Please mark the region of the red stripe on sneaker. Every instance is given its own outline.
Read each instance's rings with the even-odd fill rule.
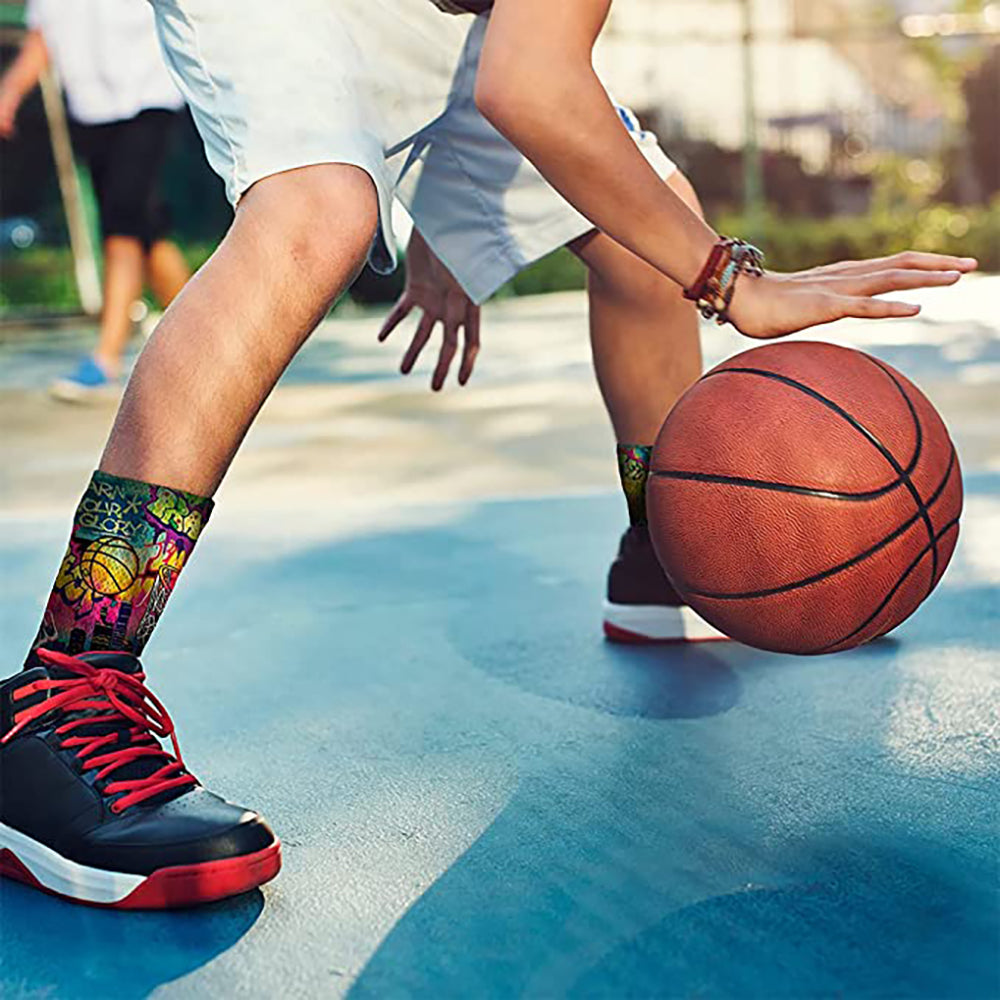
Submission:
[[[651,637],[625,629],[606,621],[603,624],[603,630],[607,639],[614,642],[637,645],[664,645],[697,642],[730,641],[727,636],[720,634],[716,635],[688,636],[681,635],[664,638]]]
[[[98,903],[53,891],[39,881],[10,849],[0,849],[0,876],[6,876],[63,899],[92,906],[117,909],[162,909],[188,907],[219,900],[249,891],[273,879],[281,868],[281,843],[276,839],[272,845],[252,854],[203,863],[163,868],[152,873],[127,896],[115,903]]]
[[[8,848],[0,849],[0,877],[8,877],[44,891],[44,887]]]
[[[271,846],[253,854],[198,864],[159,869],[115,906],[121,909],[159,909],[191,906],[225,898],[249,891],[273,879],[279,872],[281,865],[280,843],[276,840]]]

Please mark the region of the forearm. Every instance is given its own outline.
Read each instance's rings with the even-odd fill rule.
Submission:
[[[487,36],[477,89],[477,100],[486,117],[531,160],[547,180],[595,226],[683,286],[692,284],[717,238],[713,230],[660,179],[629,136],[591,65],[591,48],[602,23],[608,0],[547,0],[543,6],[532,0],[498,0]]]
[[[476,102],[483,114],[532,161],[548,181],[600,230],[687,289],[694,284],[718,236],[660,180],[627,134],[591,66],[592,50],[612,0],[495,0],[477,80]],[[884,293],[913,288],[953,284],[962,273],[976,268],[975,259],[910,253],[885,259],[837,264],[810,272],[776,275],[765,273],[729,284],[725,300],[715,313],[749,336],[774,337],[846,317],[879,318],[916,315],[918,305],[875,297]],[[733,280],[744,272],[726,271]]]
[[[19,101],[34,88],[48,65],[49,59],[48,51],[42,34],[39,30],[33,29],[27,33],[17,56],[0,81],[0,87],[9,95]]]

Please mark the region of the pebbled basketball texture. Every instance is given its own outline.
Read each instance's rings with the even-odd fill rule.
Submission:
[[[937,585],[954,551],[962,506],[962,485],[958,457],[943,422],[930,402],[910,381],[882,361],[858,351],[822,343],[789,342],[758,347],[729,359],[705,374],[676,404],[661,429],[652,457],[647,504],[651,535],[662,566],[682,596],[710,623],[737,640],[768,650],[805,654],[845,650],[885,634],[909,617]]]

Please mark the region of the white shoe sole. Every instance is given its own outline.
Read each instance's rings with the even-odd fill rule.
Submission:
[[[80,404],[102,402],[112,400],[120,393],[120,386],[116,383],[95,387],[82,386],[70,379],[58,379],[49,385],[49,393],[52,398],[61,402]]]
[[[624,642],[672,642],[729,640],[727,636],[709,623],[688,606],[640,605],[628,605],[618,604],[604,600],[604,632],[610,640]]]
[[[7,849],[41,886],[51,892],[80,901],[99,905],[112,906],[124,899],[145,880],[145,876],[114,872],[88,867],[66,859],[55,851],[22,833],[0,823],[0,851]]]
[[[258,887],[274,878],[281,866],[281,846],[276,838],[267,846],[253,853],[203,862],[158,868],[146,876],[93,868],[71,861],[33,838],[0,823],[0,876],[10,878],[74,902],[97,906],[127,909],[161,909],[192,906],[234,896]]]

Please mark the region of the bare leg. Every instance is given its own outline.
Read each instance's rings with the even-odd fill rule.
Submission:
[[[133,327],[129,312],[132,305],[142,294],[144,257],[142,245],[137,238],[125,236],[108,236],[104,243],[104,261],[103,304],[97,345],[93,356],[108,375],[117,375],[121,364],[121,358]]]
[[[647,642],[725,638],[683,603],[658,564],[645,523],[645,490],[648,473],[649,451],[671,406],[700,374],[702,364],[697,316],[693,303],[684,299],[678,286],[602,233],[591,233],[573,247],[588,266],[591,341],[596,375],[617,436],[619,472],[628,505],[630,523],[609,572],[603,631],[612,641]],[[692,186],[678,173],[669,181],[678,194],[700,211]]]
[[[577,241],[573,248],[588,267],[590,330],[595,372],[618,442],[652,445],[664,419],[676,400],[700,375],[702,363],[696,311],[692,303],[684,299],[678,286],[602,233],[591,233]],[[679,196],[700,212],[695,192],[685,177],[676,172],[669,182]]]
[[[40,671],[18,685],[18,694],[5,694],[4,741],[39,742],[32,731],[18,732],[42,712],[59,711],[59,731],[80,724],[73,713],[100,711],[99,725],[112,731],[115,753],[94,754],[107,737],[82,736],[75,742],[87,744],[70,765],[54,756],[50,762],[15,747],[3,757],[7,787],[44,798],[49,810],[44,842],[13,830],[35,857],[59,858],[63,865],[48,868],[49,886],[68,896],[67,886],[81,887],[73,898],[115,906],[135,900],[154,907],[207,901],[254,887],[275,876],[280,866],[280,844],[259,816],[200,791],[182,800],[198,784],[180,760],[155,741],[171,727],[160,703],[145,690],[137,663],[213,507],[211,498],[256,412],[289,361],[335,297],[359,269],[370,247],[378,215],[375,187],[364,170],[343,165],[321,165],[281,174],[259,182],[244,198],[235,221],[218,251],[173,303],[136,364],[101,463],[84,493],[27,665],[60,670],[40,681]],[[48,842],[61,846],[83,799],[92,804],[99,795],[98,818],[74,843],[103,846],[102,868],[85,868],[56,854]],[[123,861],[115,865],[115,845],[124,842],[122,860],[146,850],[153,871],[136,879]],[[53,709],[26,706],[28,696],[47,688],[54,677]],[[38,809],[10,815],[39,838]],[[13,725],[5,708],[8,700],[19,702],[21,728]],[[163,888],[163,878],[183,870],[184,878]],[[0,824],[0,848],[12,842]],[[143,811],[118,818],[135,804]]]
[[[180,292],[191,276],[190,270],[184,257],[176,243],[170,240],[162,239],[153,243],[149,250],[146,261],[149,284],[156,298],[163,308],[167,307]]]
[[[366,172],[348,165],[328,164],[286,172],[260,181],[244,196],[231,229],[216,252],[171,305],[136,364],[99,467],[112,475],[167,485],[210,497],[221,481],[252,420],[291,358],[365,260],[378,218],[375,189]]]
[[[33,647],[75,652],[109,648],[142,651],[213,506],[211,499],[257,411],[289,361],[342,288],[350,282],[367,256],[377,220],[376,190],[367,174],[356,167],[330,164],[285,172],[259,182],[244,196],[235,221],[218,251],[172,304],[136,364],[99,467],[86,489]],[[102,561],[96,577],[91,562]]]

